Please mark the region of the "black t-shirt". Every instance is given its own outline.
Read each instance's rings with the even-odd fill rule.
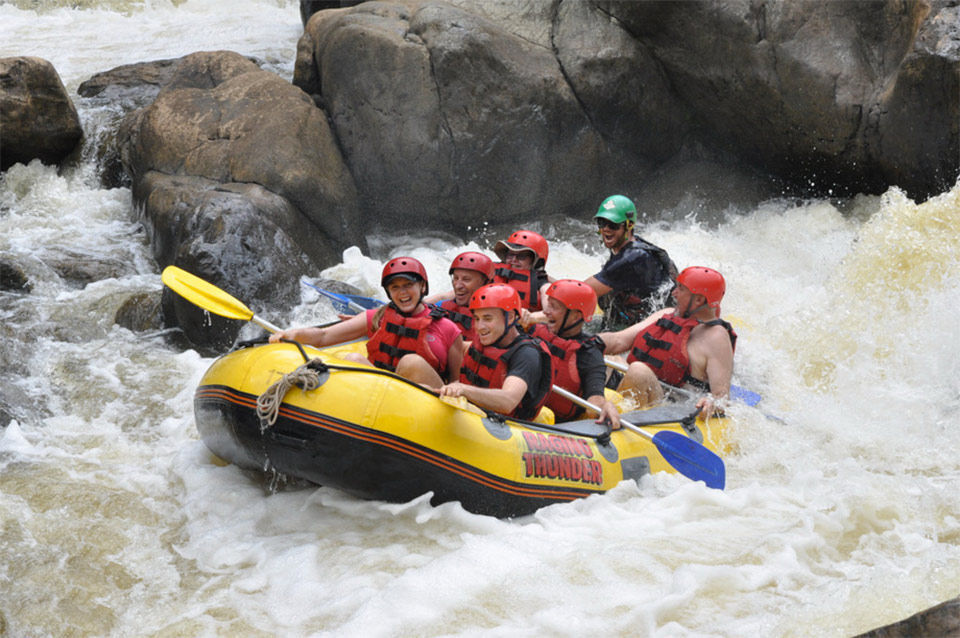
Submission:
[[[585,398],[604,394],[604,388],[606,380],[606,368],[601,344],[589,339],[590,335],[582,333],[580,339],[584,343],[577,352],[577,369],[581,380],[580,395]]]
[[[527,383],[527,389],[520,404],[528,404],[538,398],[536,394],[540,388],[541,378],[541,356],[539,348],[534,342],[525,340],[524,344],[517,348],[505,358],[507,366],[507,376],[514,376],[518,377]]]
[[[634,238],[619,253],[612,255],[595,277],[600,283],[611,288],[611,292],[600,297],[599,304],[605,314],[603,324],[604,330],[618,330],[638,322],[660,307],[663,301],[658,293],[666,293],[665,283],[671,280],[671,260],[664,250],[639,238]]]
[[[627,244],[619,253],[612,255],[595,277],[599,282],[609,287],[614,291],[631,290],[638,290],[655,291],[668,276],[661,263],[652,252],[644,248],[643,244],[634,239]]]

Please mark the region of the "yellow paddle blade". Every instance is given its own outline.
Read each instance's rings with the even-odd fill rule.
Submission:
[[[253,319],[254,313],[241,302],[229,294],[204,280],[190,273],[175,266],[167,266],[162,273],[162,281],[169,288],[190,302],[214,314],[228,318],[249,321]]]

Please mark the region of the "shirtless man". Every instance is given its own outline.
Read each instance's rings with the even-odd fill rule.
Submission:
[[[655,313],[639,323],[620,331],[598,335],[606,344],[605,353],[612,354],[629,351],[628,359],[629,367],[618,387],[620,392],[635,399],[641,406],[656,402],[664,397],[661,382],[677,387],[688,386],[708,393],[696,403],[704,418],[721,412],[730,390],[736,334],[729,323],[720,319],[720,304],[725,292],[725,281],[718,271],[704,267],[690,267],[679,273],[673,294],[675,306]]]

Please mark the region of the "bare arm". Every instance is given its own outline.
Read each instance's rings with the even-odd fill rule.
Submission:
[[[360,338],[366,335],[366,315],[363,313],[325,328],[312,327],[282,330],[269,336],[269,343],[275,343],[283,339],[290,340],[317,347],[328,346]]]
[[[454,292],[455,291],[451,290],[432,294],[426,297],[422,301],[423,303],[434,304],[438,304],[444,301],[449,300],[453,300],[455,297]]]
[[[539,323],[546,323],[547,320],[545,314],[541,311],[532,312],[526,309],[522,309],[521,313],[520,324],[525,330],[529,329],[532,326]]]
[[[598,298],[612,290],[612,288],[603,284],[597,280],[594,276],[590,276],[583,282],[592,288],[596,294]]]
[[[473,403],[485,409],[504,414],[510,414],[519,404],[527,390],[527,383],[518,376],[508,376],[504,381],[502,387],[498,389],[486,388],[481,388],[471,385],[457,382],[446,385],[440,388],[440,395],[456,397],[463,396]]]
[[[701,416],[706,418],[712,415],[716,408],[721,408],[729,395],[733,368],[733,352],[728,335],[722,327],[715,326],[703,335],[703,339],[694,345],[698,351],[702,349],[700,356],[705,357],[705,375],[710,387],[710,394],[700,399],[696,406],[701,408]]]
[[[675,310],[672,308],[666,308],[651,315],[642,321],[617,332],[604,332],[597,335],[602,339],[605,345],[604,354],[617,354],[625,352],[630,349],[636,338],[639,333],[650,325],[654,323],[663,315]]]
[[[447,377],[448,382],[455,382],[459,379],[464,353],[464,344],[462,336],[458,336],[453,342],[448,350],[447,367]]]

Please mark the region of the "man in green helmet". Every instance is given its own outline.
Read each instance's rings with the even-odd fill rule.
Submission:
[[[637,323],[662,306],[677,275],[677,269],[665,250],[634,235],[633,230],[636,220],[636,207],[630,199],[621,195],[612,195],[602,202],[595,217],[604,246],[612,252],[600,272],[584,280],[596,293],[604,315],[602,331],[615,331]]]

